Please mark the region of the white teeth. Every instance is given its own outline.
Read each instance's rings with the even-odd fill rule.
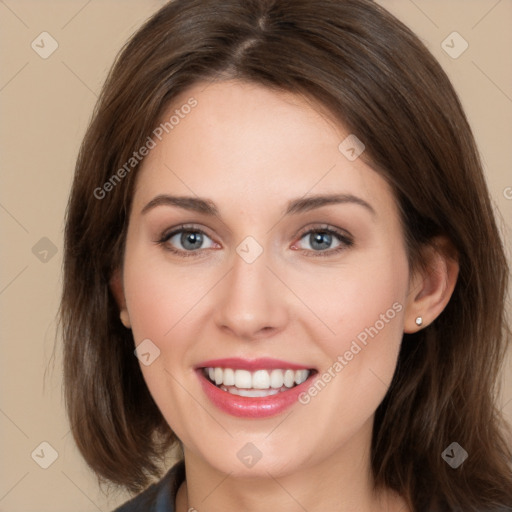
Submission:
[[[296,370],[295,373],[295,382],[297,385],[300,384],[306,380],[308,380],[307,379],[309,375],[309,371],[307,370]]]
[[[234,371],[230,368],[226,368],[225,370],[224,368],[223,379],[223,384],[226,386],[234,386],[235,384],[235,375]]]
[[[269,389],[264,390],[262,389],[239,389],[233,386],[231,387],[226,387],[222,385],[220,387],[223,391],[227,391],[232,394],[240,396],[253,397],[264,397],[273,395],[277,394],[283,390]]]
[[[303,383],[310,375],[310,370],[305,369],[297,370],[285,369],[259,370],[252,372],[246,370],[216,367],[214,368],[209,367],[204,369],[204,373],[213,382],[222,389],[225,387],[227,391],[244,396],[266,396],[280,392],[281,389],[291,388],[295,385]],[[267,390],[271,391],[261,394],[254,394],[256,390]],[[247,394],[237,393],[241,390],[252,390]]]
[[[284,374],[284,385],[289,388],[293,387],[294,383],[295,373],[293,370],[286,370]]]
[[[270,376],[270,384],[272,388],[280,388],[283,386],[284,382],[284,378],[283,371],[278,369],[274,370],[272,370]]]
[[[235,376],[235,386],[240,389],[250,389],[252,386],[252,382],[251,373],[246,370],[237,370],[234,372]],[[216,368],[216,371],[219,370],[223,373],[223,370],[219,368]]]
[[[257,389],[268,389],[270,386],[270,376],[266,370],[258,370],[252,374],[252,388]]]

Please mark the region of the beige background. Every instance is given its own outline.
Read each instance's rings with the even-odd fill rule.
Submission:
[[[106,73],[123,43],[163,2],[155,0],[103,0],[57,1],[0,0],[0,113],[0,151],[2,165],[0,195],[0,227],[3,242],[0,271],[1,359],[0,386],[0,432],[1,446],[0,511],[17,512],[69,511],[80,512],[109,511],[128,497],[120,494],[106,498],[99,489],[93,476],[82,461],[71,438],[61,399],[60,343],[53,362],[55,319],[61,284],[63,218],[77,151]],[[479,144],[491,192],[510,256],[511,251],[512,185],[512,0],[380,0],[383,4],[415,31],[439,60],[458,90]],[[58,48],[48,59],[42,59],[30,45],[44,30],[58,42]],[[455,60],[440,45],[453,30],[459,32],[470,47]],[[58,457],[48,469],[42,469],[30,455],[45,440],[58,452]],[[504,392],[499,404],[512,421],[512,365],[509,358],[504,376]],[[45,237],[55,246],[56,254],[48,253],[46,263],[31,250],[39,242],[43,248],[51,247]]]

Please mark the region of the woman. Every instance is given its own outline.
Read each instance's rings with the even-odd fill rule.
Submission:
[[[129,40],[109,75],[81,149],[67,213],[62,311],[66,402],[75,440],[86,461],[100,478],[140,494],[117,511],[316,510],[349,511],[512,511],[511,447],[506,442],[510,432],[494,401],[498,373],[511,336],[503,314],[508,271],[473,136],[457,97],[445,73],[414,34],[382,8],[370,1],[175,0],[162,8]],[[162,477],[161,467],[169,448],[178,446],[183,458]]]

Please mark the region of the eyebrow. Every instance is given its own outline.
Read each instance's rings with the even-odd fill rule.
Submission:
[[[355,204],[363,207],[369,211],[373,216],[377,216],[373,207],[366,201],[358,197],[351,194],[332,194],[330,195],[314,195],[293,200],[289,202],[286,210],[285,215],[295,214],[300,213],[332,204]]]
[[[363,207],[376,217],[376,213],[373,207],[363,199],[351,194],[330,194],[328,195],[315,195],[296,199],[289,201],[284,216],[301,213],[332,204],[355,204]],[[174,196],[162,194],[155,197],[143,207],[140,214],[145,214],[149,211],[159,206],[173,206],[211,216],[218,216],[219,212],[214,202],[210,200],[189,196]]]
[[[195,197],[187,196],[174,196],[162,194],[155,197],[148,203],[144,207],[141,211],[141,214],[145,214],[150,210],[159,206],[176,206],[180,208],[197,212],[212,216],[218,216],[218,210],[212,201]]]

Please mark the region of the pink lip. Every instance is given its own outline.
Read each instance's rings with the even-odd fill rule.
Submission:
[[[290,389],[267,397],[247,397],[235,395],[221,389],[207,379],[201,365],[196,370],[201,386],[206,395],[213,404],[224,412],[233,416],[249,418],[264,418],[278,415],[296,403],[300,394],[306,390],[311,384],[311,378],[316,372],[312,373],[305,382]],[[222,359],[224,360],[207,361],[205,367],[222,367],[242,369],[260,369],[264,368],[269,369],[273,368],[288,369],[304,369],[304,366],[292,365],[280,361],[263,359],[251,362],[245,361],[248,365],[243,367],[238,364],[233,364],[234,359]],[[259,361],[273,361],[274,366],[262,365]]]
[[[238,358],[224,358],[222,359],[208,360],[196,365],[196,369],[199,368],[215,367],[239,369],[244,369],[250,371],[255,371],[261,369],[291,369],[295,370],[306,369],[310,369],[311,367],[305,365],[301,365],[281,360],[270,358],[259,358],[250,360]]]

